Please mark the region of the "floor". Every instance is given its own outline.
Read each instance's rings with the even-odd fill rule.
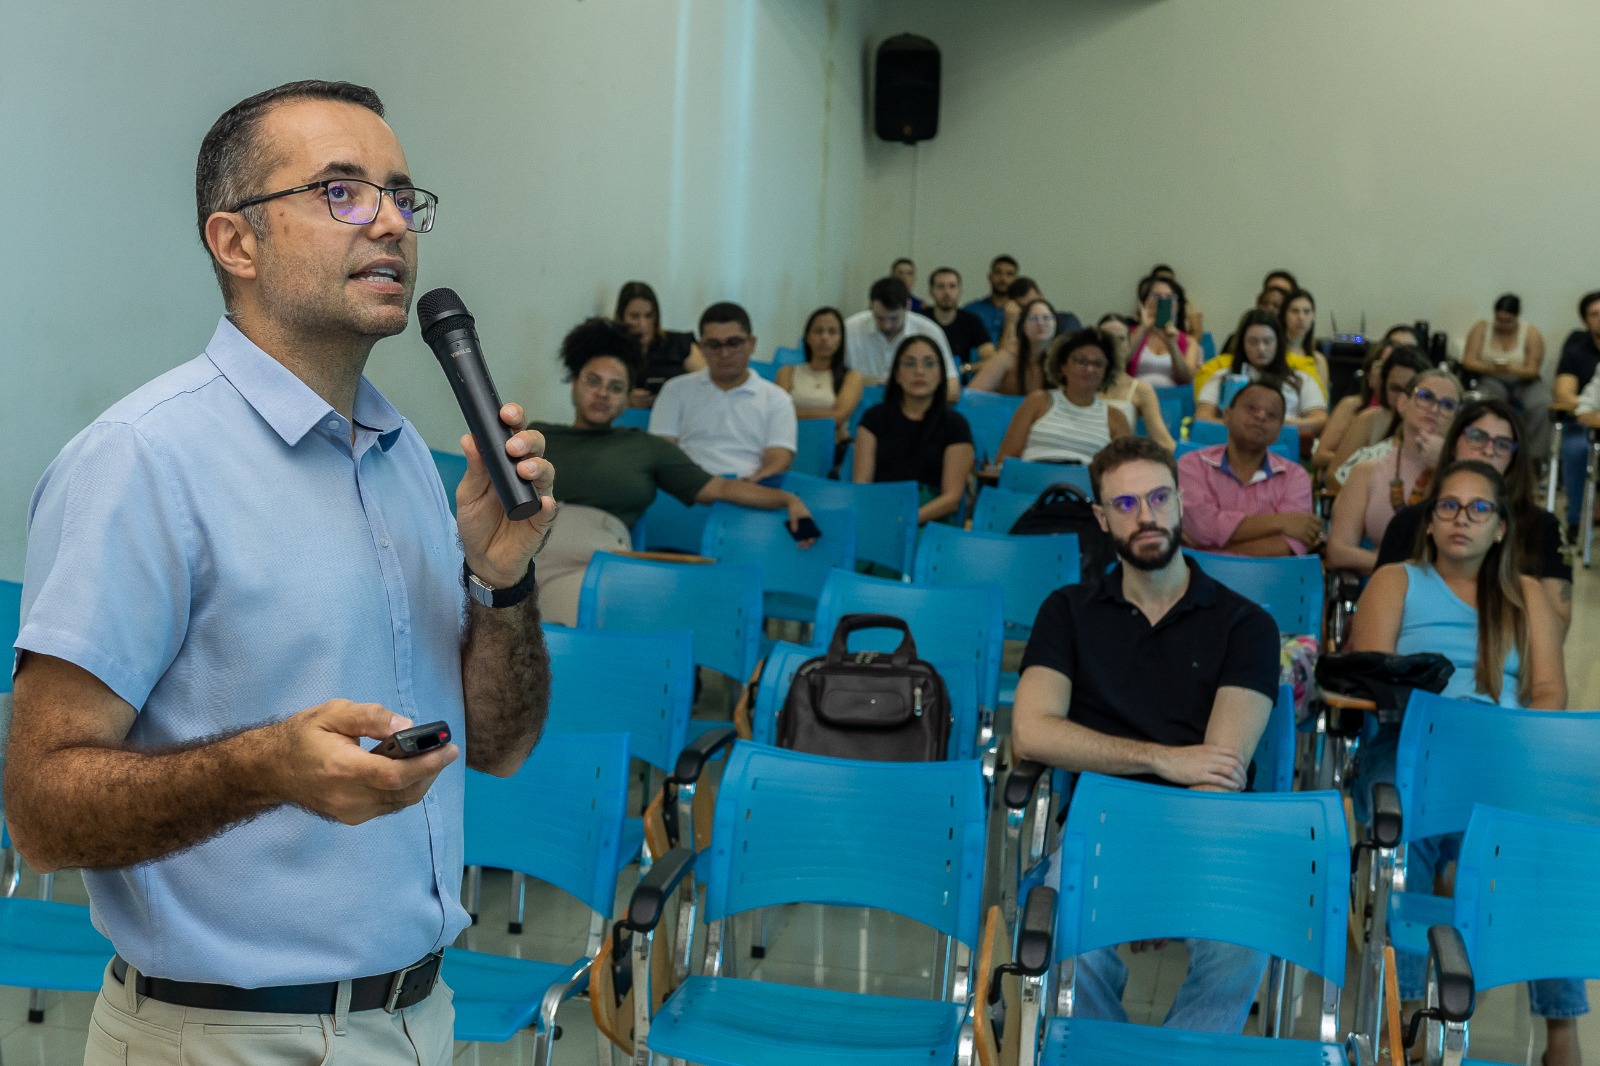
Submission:
[[[930,936],[909,922],[879,913],[789,907],[770,911],[767,920],[768,954],[759,963],[749,958],[749,927],[735,931],[740,947],[730,953],[739,975],[885,994],[923,996],[932,989],[936,952]],[[528,931],[516,937],[505,933],[510,896],[507,876],[490,872],[485,876],[482,921],[464,935],[460,946],[528,957],[572,959],[581,954],[587,924],[581,907],[566,897],[530,886]],[[27,1023],[28,993],[0,987],[0,1062],[7,1066],[60,1066],[80,1062],[92,996],[78,993],[47,995],[45,1023]],[[1480,994],[1472,1044],[1473,1057],[1516,1063],[1536,1062],[1542,1050],[1542,1027],[1531,1024],[1523,989],[1509,986]],[[1600,645],[1600,568],[1590,572],[1579,569],[1574,596],[1574,628],[1567,641],[1570,700],[1572,707],[1600,707],[1600,657],[1571,653]],[[1187,960],[1180,945],[1131,958],[1127,1004],[1134,1021],[1158,1022],[1183,976]],[[594,1064],[598,1043],[586,1001],[567,1004],[558,1018],[564,1035],[556,1044],[555,1062],[565,1064]],[[457,1062],[486,1066],[530,1062],[533,1043],[526,1032],[506,1045],[458,1045]],[[1296,1035],[1313,1036],[1320,983],[1307,980],[1303,1000],[1308,1008],[1297,1023]],[[1600,1056],[1600,1015],[1592,1014],[1580,1021],[1581,1038],[1593,1062]],[[57,878],[56,899],[84,902],[82,880],[70,873]],[[1600,982],[1590,982],[1590,999],[1600,1004]],[[20,890],[30,894],[36,887],[30,876]]]

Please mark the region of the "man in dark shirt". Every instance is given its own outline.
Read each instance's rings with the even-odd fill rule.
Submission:
[[[1589,383],[1600,363],[1600,290],[1586,293],[1579,302],[1578,309],[1585,328],[1573,331],[1564,342],[1553,391],[1556,405],[1570,411],[1575,407],[1579,395]],[[1588,427],[1570,419],[1563,424],[1560,464],[1561,481],[1566,494],[1566,520],[1569,542],[1576,542],[1576,531],[1581,513],[1587,463]]]
[[[1182,507],[1172,455],[1147,438],[1127,437],[1111,442],[1090,464],[1096,515],[1114,545],[1121,564],[1100,580],[1055,590],[1040,609],[1024,658],[1014,706],[1013,747],[1016,755],[1075,773],[1089,771],[1210,791],[1238,792],[1248,787],[1250,761],[1267,722],[1278,685],[1279,637],[1274,623],[1264,610],[1206,576],[1180,553]],[[1172,1028],[1240,1033],[1268,960],[1253,949],[1203,940],[1188,940],[1189,968],[1164,1024]],[[1077,1015],[1122,1021],[1126,969],[1115,948],[1087,952],[1076,960]]]
[[[942,329],[958,364],[974,364],[990,357],[995,352],[987,328],[979,317],[959,306],[962,284],[960,274],[953,268],[946,266],[935,270],[930,276],[931,307],[925,308],[926,312]]]
[[[965,306],[964,310],[974,313],[985,324],[991,343],[998,343],[1001,338],[1004,322],[1004,313],[1008,289],[1017,276],[1019,268],[1016,260],[1011,256],[1002,254],[993,258],[987,277],[991,292],[986,296],[973,301]]]

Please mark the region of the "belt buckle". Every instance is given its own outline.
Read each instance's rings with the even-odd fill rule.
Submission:
[[[430,954],[417,962],[395,973],[384,1008],[387,1013],[394,1014],[400,1009],[399,1000],[405,991],[407,978],[418,970],[431,966],[432,970],[428,977],[426,990],[416,999],[419,1001],[429,995],[437,980],[441,956],[437,954]]]

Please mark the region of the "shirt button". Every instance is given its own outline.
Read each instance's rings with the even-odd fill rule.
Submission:
[[[327,423],[327,427],[331,430],[338,430],[340,427],[340,422],[337,420],[331,420]]]
[[[390,547],[390,543],[388,539],[380,539],[380,547],[384,549],[388,549]]]

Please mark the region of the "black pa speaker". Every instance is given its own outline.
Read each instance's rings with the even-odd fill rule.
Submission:
[[[878,138],[910,144],[935,137],[938,128],[941,58],[938,48],[931,40],[911,34],[901,34],[884,41],[877,49],[874,102],[874,127]]]

